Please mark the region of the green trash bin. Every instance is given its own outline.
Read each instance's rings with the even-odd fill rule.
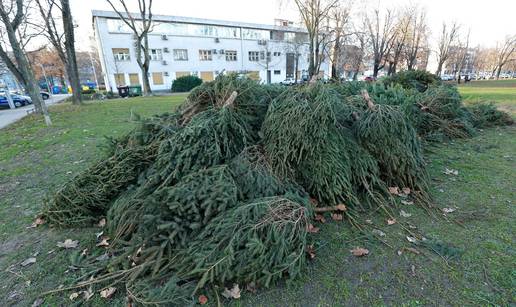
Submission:
[[[142,96],[142,87],[140,85],[137,85],[133,86],[129,86],[129,96],[133,97],[138,96]]]

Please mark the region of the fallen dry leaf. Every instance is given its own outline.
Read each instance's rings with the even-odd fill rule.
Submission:
[[[198,298],[198,300],[201,305],[205,305],[208,301],[208,298],[204,295],[200,295]]]
[[[102,232],[96,233],[96,239],[98,240],[104,233],[104,231],[100,231]]]
[[[364,221],[368,224],[373,224],[372,220],[368,219],[367,219]]]
[[[409,195],[411,193],[411,189],[407,187],[404,187],[402,190],[403,194]]]
[[[58,241],[57,246],[60,247],[67,249],[76,248],[78,245],[78,241],[76,240],[67,239],[63,242],[59,242]]]
[[[332,219],[336,221],[341,221],[343,220],[343,216],[342,214],[338,214],[334,213],[335,214],[331,214]]]
[[[353,249],[352,248],[351,252],[354,256],[359,257],[361,257],[369,254],[369,250],[364,248],[358,247],[357,247]]]
[[[36,258],[32,257],[30,258],[28,258],[21,263],[21,266],[25,267],[26,266],[27,266],[36,262]]]
[[[44,301],[42,298],[37,298],[33,303],[31,306],[32,307],[38,307],[42,305]]]
[[[403,210],[400,211],[400,216],[407,218],[412,216],[412,214],[408,213]]]
[[[319,232],[319,228],[314,226],[311,223],[307,225],[307,232],[311,233],[315,233]]]
[[[347,207],[343,204],[339,204],[335,207],[340,211],[346,211],[347,209]]]
[[[409,236],[406,236],[406,238],[409,242],[414,243],[418,242],[417,241],[417,239],[413,237]]]
[[[396,222],[396,219],[392,218],[394,219],[389,219],[387,220],[387,224],[390,225],[396,224],[397,220]]]
[[[453,208],[444,208],[441,210],[445,213],[451,213],[457,210]]]
[[[315,252],[314,247],[313,245],[308,245],[306,251],[310,258],[310,259],[314,259],[316,256]]]
[[[323,215],[321,214],[316,214],[314,219],[317,221],[322,222],[320,223],[325,223],[326,221]]]
[[[383,237],[387,235],[382,231],[378,229],[374,229],[373,228],[372,233],[377,235],[381,237]]]
[[[254,294],[256,294],[257,290],[257,288],[255,282],[250,282],[248,285],[247,283],[246,290]]]
[[[75,293],[70,294],[69,299],[73,301],[74,300],[79,297],[79,293],[77,292],[73,292]]]
[[[39,217],[38,216],[32,224],[30,224],[32,225],[26,228],[35,228],[40,225],[43,225],[45,222],[43,218]]]
[[[104,289],[100,291],[100,296],[103,298],[109,299],[116,291],[116,288],[114,287],[110,287],[105,289]]]
[[[82,249],[81,256],[86,256],[88,252],[88,248],[87,248],[83,250]]]
[[[98,247],[106,247],[110,245],[108,242],[109,238],[110,237],[103,237],[101,242],[95,245]]]
[[[458,175],[458,170],[455,170],[446,168],[444,172],[444,174],[451,175]]]
[[[105,226],[106,224],[106,220],[107,219],[103,218],[96,224],[96,226],[101,228]]]
[[[225,288],[223,292],[222,291],[222,296],[227,297],[225,298],[239,299],[240,297],[240,289],[238,284],[234,284],[232,289]]]
[[[399,195],[399,188],[397,187],[388,187],[388,189],[389,193],[395,195]]]
[[[416,249],[411,247],[405,247],[402,249],[413,253],[419,255],[420,253],[421,252]]]

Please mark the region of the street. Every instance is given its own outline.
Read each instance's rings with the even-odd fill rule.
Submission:
[[[15,122],[29,114],[34,108],[34,104],[14,109],[6,109],[0,110],[0,129],[4,128],[10,124]],[[58,103],[71,96],[70,94],[58,94],[56,95],[52,95],[52,97],[45,101],[47,106],[53,104]]]

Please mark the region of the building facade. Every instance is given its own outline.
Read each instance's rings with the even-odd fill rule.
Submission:
[[[279,25],[265,25],[205,19],[155,15],[153,29],[149,36],[149,45],[151,61],[149,78],[152,90],[169,90],[173,80],[180,76],[195,75],[206,81],[211,81],[219,74],[233,72],[244,74],[263,83],[276,83],[289,78],[300,79],[308,73],[308,36],[306,30],[294,27],[284,22]],[[108,90],[112,90],[121,85],[135,85],[142,84],[141,71],[135,59],[136,55],[133,35],[130,29],[113,11],[92,11],[94,27],[105,84]],[[322,63],[321,68],[321,76],[328,75],[328,63]]]

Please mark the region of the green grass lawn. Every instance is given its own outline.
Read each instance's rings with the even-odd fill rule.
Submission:
[[[365,231],[360,233],[345,222],[329,222],[320,225],[320,233],[314,234],[316,257],[301,279],[261,290],[255,295],[242,290],[242,299],[227,303],[242,306],[352,306],[379,305],[411,306],[430,305],[483,306],[494,305],[507,306],[515,303],[515,289],[516,281],[514,231],[516,192],[516,126],[483,130],[475,137],[427,148],[427,158],[432,179],[431,191],[435,207],[456,209],[445,216],[437,208],[429,212],[413,205],[389,204],[399,223],[387,226],[387,216],[378,212],[360,217]],[[48,193],[101,157],[104,137],[121,135],[133,127],[132,114],[149,115],[168,111],[183,100],[184,96],[108,100],[76,107],[66,104],[50,107],[54,126],[47,128],[40,117],[30,116],[0,132],[0,306],[30,306],[42,292],[73,283],[78,274],[70,266],[74,258],[85,248],[94,248],[96,228],[78,229],[27,228],[33,221]],[[99,297],[98,292],[89,302],[91,306],[126,305],[123,286],[118,285],[118,295],[108,301]],[[44,306],[71,305],[70,290],[44,297]],[[78,250],[60,250],[55,244],[68,238],[80,241]],[[356,246],[367,247],[371,255],[361,258],[352,257],[350,250]],[[430,243],[415,245],[406,240],[406,236],[426,237]],[[36,257],[36,263],[23,267],[19,263],[30,257]],[[458,176],[443,174],[446,168],[458,170]],[[508,105],[516,105],[516,96],[514,92],[507,100]],[[211,303],[216,302],[213,292],[206,293]],[[381,230],[386,236],[373,235],[373,229]],[[399,216],[401,210],[410,213],[410,217]]]
[[[470,104],[478,102],[494,102],[502,109],[511,113],[516,113],[516,103],[515,99],[516,95],[516,79],[507,79],[505,80],[485,80],[473,81],[459,86],[459,90],[466,104]]]

